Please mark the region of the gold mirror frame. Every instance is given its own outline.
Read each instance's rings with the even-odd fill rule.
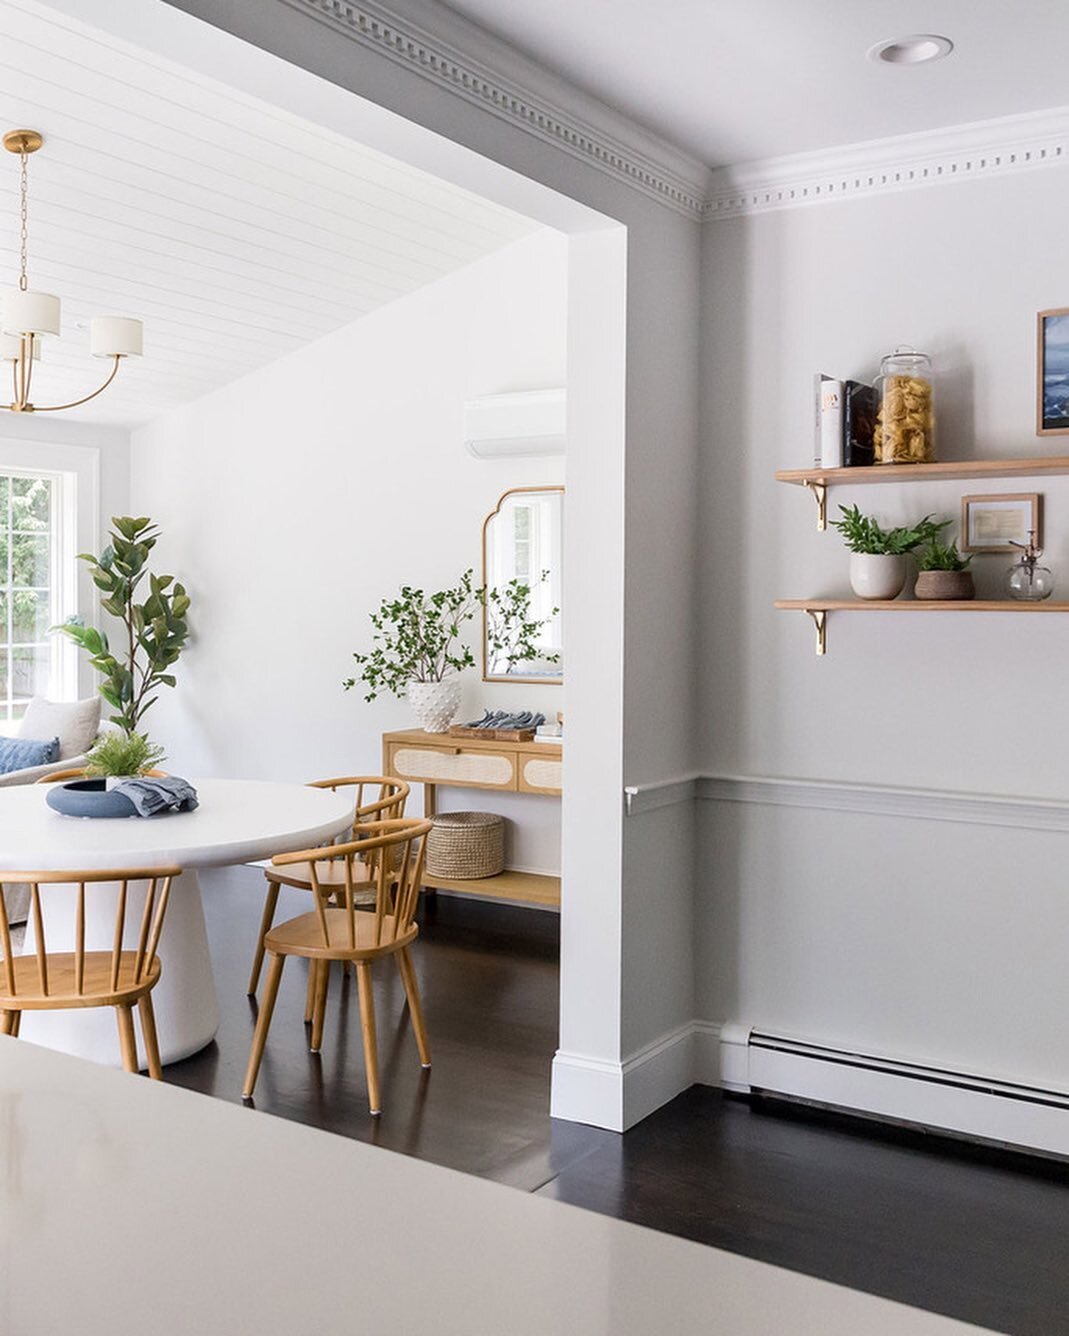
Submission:
[[[494,518],[500,515],[503,506],[508,499],[517,495],[558,493],[563,497],[565,490],[564,485],[552,484],[548,485],[517,487],[507,490],[500,497],[494,508],[485,518],[482,527],[482,584],[485,589],[488,582],[487,540],[489,527]],[[482,680],[486,682],[517,684],[552,685],[562,685],[564,680],[562,673],[555,676],[492,674],[488,673],[487,610],[484,601],[482,617],[482,659],[483,667]],[[563,525],[562,521],[562,549],[561,558],[563,562]]]

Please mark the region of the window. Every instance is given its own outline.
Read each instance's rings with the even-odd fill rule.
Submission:
[[[77,693],[76,660],[71,643],[49,631],[72,610],[75,580],[73,545],[73,478],[67,474],[0,468],[0,722],[20,719],[31,697],[39,694],[59,698],[71,698]]]

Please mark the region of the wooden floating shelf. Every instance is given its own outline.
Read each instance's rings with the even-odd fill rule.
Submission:
[[[935,613],[958,612],[1031,613],[1069,613],[1069,602],[1031,602],[1004,600],[902,600],[803,599],[799,600],[776,600],[776,609],[797,610],[805,612],[813,619],[817,632],[816,654],[823,655],[826,651],[827,629],[826,616],[831,611],[860,612]]]
[[[880,611],[903,612],[1011,612],[1024,613],[1047,612],[1069,612],[1069,602],[1031,602],[1004,600],[892,600],[805,599],[801,600],[776,600],[775,608],[809,611]]]
[[[845,468],[819,468],[779,471],[775,474],[776,480],[804,486],[815,482],[830,485],[883,483],[926,478],[935,481],[944,480],[1035,476],[1045,474],[1069,474],[1069,457],[1044,457],[1031,459],[954,461],[922,464],[890,464]]]
[[[889,464],[847,468],[826,468],[816,467],[800,470],[783,470],[775,472],[775,480],[805,487],[814,495],[818,508],[818,528],[823,531],[827,526],[826,518],[827,488],[835,486],[920,481],[975,480],[1069,474],[1069,456],[1020,459],[954,461],[922,464]]]

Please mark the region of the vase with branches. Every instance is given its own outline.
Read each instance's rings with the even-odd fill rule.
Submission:
[[[560,608],[554,607],[544,619],[533,616],[531,606],[532,586],[520,578],[514,578],[499,586],[479,590],[479,597],[485,608],[486,670],[489,676],[517,676],[517,669],[532,663],[559,664],[561,654],[537,643],[539,633],[557,614]],[[539,583],[548,581],[550,571],[542,570]]]

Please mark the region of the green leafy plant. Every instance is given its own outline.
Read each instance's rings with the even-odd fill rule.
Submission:
[[[560,653],[548,653],[534,642],[539,630],[560,611],[555,607],[547,618],[537,619],[531,616],[531,585],[515,577],[503,585],[490,589],[485,587],[477,593],[486,610],[486,637],[490,674],[511,674],[517,664],[540,660],[551,663],[559,663]],[[541,572],[541,583],[549,578],[549,570]]]
[[[403,585],[397,598],[384,599],[377,612],[369,615],[373,627],[372,648],[367,654],[356,652],[352,655],[360,669],[359,674],[343,682],[348,691],[360,682],[370,689],[364,698],[371,702],[384,691],[403,699],[410,682],[439,682],[448,675],[475,665],[471,647],[460,643],[461,628],[472,619],[480,603],[481,591],[474,586],[474,572],[469,568],[455,586],[429,594],[421,589]]]
[[[959,552],[954,541],[945,546],[933,541],[922,551],[918,553],[917,562],[919,570],[962,571],[967,569],[972,559],[971,555],[963,557]]]
[[[148,559],[160,533],[148,517],[113,517],[114,528],[102,555],[78,554],[91,568],[92,579],[101,593],[101,608],[122,622],[125,642],[119,653],[113,653],[106,633],[73,619],[58,628],[89,654],[89,662],[104,676],[98,690],[115,712],[109,718],[129,736],[136,735],[141,718],[158,697],[155,693],[161,686],[174,687],[176,679],[169,669],[175,664],[188,638],[187,614],[191,603],[185,588],[170,575],[157,576],[147,570]],[[149,583],[149,597],[139,604],[135,596],[146,576]]]
[[[105,734],[87,754],[86,773],[91,776],[131,776],[143,774],[154,768],[165,756],[163,748],[148,741],[147,737],[138,733],[113,732]]]
[[[832,521],[832,526],[839,530],[850,552],[874,555],[901,555],[913,551],[922,545],[935,543],[942,530],[949,524],[950,520],[936,521],[929,514],[913,525],[884,530],[873,517],[862,515],[857,505],[850,507],[839,506],[843,518]]]

